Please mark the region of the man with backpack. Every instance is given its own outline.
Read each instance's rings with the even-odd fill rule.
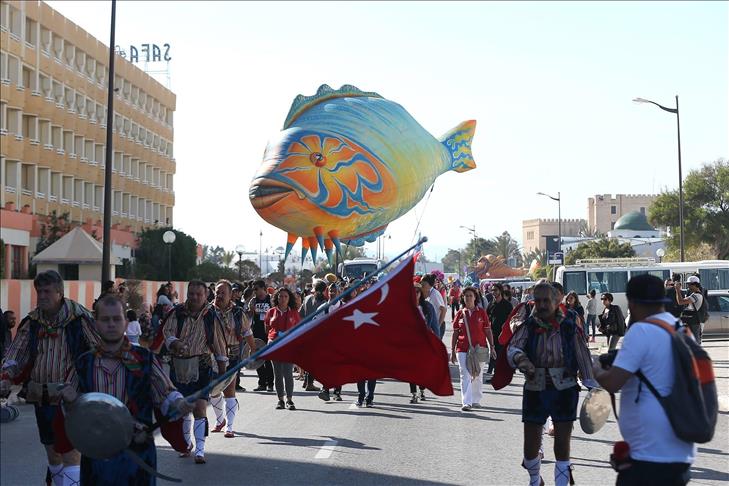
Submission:
[[[710,440],[716,421],[716,389],[711,375],[711,363],[706,354],[688,335],[677,329],[680,325],[674,316],[665,311],[664,305],[667,301],[663,282],[658,278],[647,274],[634,277],[628,282],[626,292],[631,319],[631,325],[611,366],[607,370],[595,365],[595,378],[605,390],[611,393],[621,392],[621,404],[618,422],[624,441],[616,444],[611,463],[618,473],[616,485],[667,486],[684,485],[690,480],[690,467],[697,451],[694,442]],[[695,376],[691,362],[697,363],[700,376]]]
[[[702,338],[702,325],[708,318],[708,303],[701,286],[699,277],[695,276],[690,276],[687,280],[689,295],[684,299],[682,295],[680,282],[676,282],[676,302],[677,304],[686,306],[681,314],[681,321],[688,326],[698,343],[701,344]]]

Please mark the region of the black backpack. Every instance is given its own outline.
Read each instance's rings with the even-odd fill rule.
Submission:
[[[700,322],[703,323],[707,322],[709,316],[708,311],[708,291],[702,288],[702,295],[703,297],[702,304],[698,310],[698,317]]]
[[[671,334],[671,343],[674,360],[674,381],[671,393],[663,398],[640,370],[635,375],[646,385],[665,411],[674,432],[679,439],[693,443],[707,443],[713,438],[717,420],[718,408],[718,398],[712,362],[706,351],[689,335],[682,329],[678,329],[660,320],[647,319],[642,321],[659,326]]]

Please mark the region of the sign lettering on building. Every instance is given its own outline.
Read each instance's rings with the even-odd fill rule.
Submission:
[[[138,46],[132,45],[129,46],[129,52],[126,51],[119,46],[116,46],[116,50],[117,54],[133,63],[144,62],[156,62],[169,61],[171,60],[170,51],[170,44],[166,43],[161,46],[154,44],[145,43]]]

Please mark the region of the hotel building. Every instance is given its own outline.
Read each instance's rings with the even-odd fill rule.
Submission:
[[[114,255],[129,259],[137,231],[155,225],[172,225],[174,201],[173,182],[176,166],[173,156],[173,119],[176,95],[136,66],[117,55],[115,62],[115,96],[113,120],[109,121],[107,113],[109,47],[41,1],[4,1],[0,2],[0,183],[1,231],[5,246],[5,278],[23,278],[40,232],[40,226],[53,210],[59,215],[68,212],[72,222],[102,231],[106,125],[113,122],[112,233]]]

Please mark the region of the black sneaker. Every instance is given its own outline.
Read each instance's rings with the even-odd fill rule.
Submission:
[[[262,391],[266,391],[267,389],[267,387],[262,385],[259,385],[259,386],[253,389],[253,391],[258,392]]]
[[[359,409],[360,408],[363,406],[363,402],[360,400],[359,399],[356,403],[356,405]]]
[[[277,404],[276,409],[284,409],[285,407],[284,401],[283,400],[279,400]]]
[[[369,400],[368,399],[365,404],[367,408],[372,408],[373,406],[373,401]]]
[[[416,393],[413,393],[411,397],[410,402],[412,404],[414,404],[418,402],[418,397]]]
[[[334,393],[334,400],[337,401],[342,401],[342,398],[340,394],[338,393]]]
[[[422,401],[425,401],[426,399],[425,395],[424,390],[422,390],[420,391],[420,395],[419,399]]]
[[[328,390],[327,389],[323,389],[318,395],[318,399],[319,398],[324,401],[328,402],[330,399],[330,395]]]
[[[296,408],[292,400],[288,399],[286,403],[286,406],[288,410],[296,410]]]

